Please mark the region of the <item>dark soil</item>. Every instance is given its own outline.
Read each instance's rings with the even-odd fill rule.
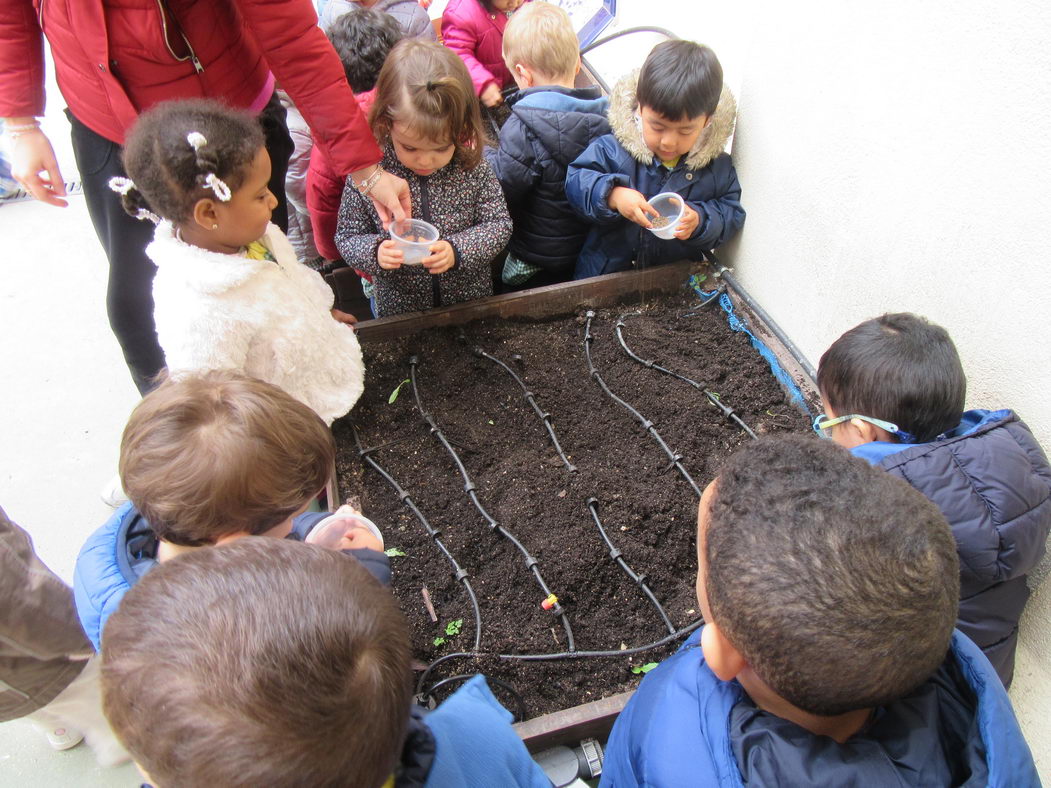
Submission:
[[[387,546],[406,553],[392,559],[394,591],[410,624],[416,659],[427,664],[444,654],[471,650],[475,623],[464,587],[453,578],[449,564],[390,485],[359,458],[350,425],[355,424],[365,447],[383,446],[372,455],[406,490],[469,576],[479,600],[483,624],[481,650],[485,655],[565,652],[568,640],[558,617],[540,607],[545,597],[516,548],[493,532],[471,502],[455,464],[422,419],[408,383],[390,405],[389,395],[409,374],[409,356],[419,355],[417,380],[423,403],[462,458],[484,507],[538,559],[540,571],[570,619],[578,650],[619,650],[653,642],[669,634],[652,605],[610,557],[584,502],[594,495],[606,531],[634,570],[642,574],[678,629],[697,620],[695,530],[697,495],[635,418],[606,395],[588,374],[583,348],[584,315],[573,315],[541,322],[487,321],[364,346],[368,376],[366,391],[352,415],[334,425],[340,449],[337,464],[341,494],[360,495],[364,512],[382,528]],[[745,335],[732,333],[716,304],[701,310],[693,292],[637,307],[626,320],[625,337],[634,353],[690,377],[717,393],[758,434],[809,429],[805,416],[793,406]],[[619,346],[613,326],[625,308],[599,310],[592,324],[594,364],[611,389],[651,420],[702,490],[733,450],[749,439],[694,388],[633,362]],[[530,717],[634,689],[641,677],[630,669],[660,660],[676,648],[676,643],[635,655],[540,662],[506,661],[493,656],[449,659],[426,682],[479,670],[513,685],[524,699]],[[578,472],[570,473],[558,456],[543,425],[512,378],[495,363],[471,354],[475,345],[512,366],[551,417],[560,442]],[[426,586],[439,620],[432,622],[420,592]],[[446,624],[463,619],[460,634],[446,635]]]

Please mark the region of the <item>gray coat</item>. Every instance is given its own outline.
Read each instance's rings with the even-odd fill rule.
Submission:
[[[437,42],[437,36],[427,11],[420,6],[416,0],[379,0],[372,8],[395,18],[407,36]],[[330,0],[323,9],[319,23],[321,27],[326,33],[337,18],[361,5],[351,0]]]

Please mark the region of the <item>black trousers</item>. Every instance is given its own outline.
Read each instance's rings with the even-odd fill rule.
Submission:
[[[122,208],[119,196],[107,186],[113,176],[125,176],[118,144],[97,134],[66,111],[71,123],[73,150],[82,181],[90,218],[110,264],[106,303],[110,326],[120,345],[135,385],[143,396],[154,386],[153,380],[165,366],[164,354],[159,344],[155,327],[152,288],[156,268],[144,251],[153,236],[154,224],[131,217]],[[288,213],[284,184],[293,143],[287,129],[286,112],[274,96],[259,115],[272,165],[272,174],[269,187],[279,202],[272,215],[273,222],[287,232]]]

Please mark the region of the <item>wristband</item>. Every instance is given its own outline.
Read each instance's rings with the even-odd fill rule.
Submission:
[[[16,139],[21,136],[32,131],[37,131],[41,128],[38,121],[31,122],[33,123],[16,125],[4,125],[4,134],[11,139]]]
[[[385,171],[378,163],[373,173],[360,182],[354,185],[361,195],[367,197],[379,181]]]

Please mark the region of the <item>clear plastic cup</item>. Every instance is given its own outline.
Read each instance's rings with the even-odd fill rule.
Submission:
[[[400,222],[395,222],[390,225],[390,234],[398,249],[402,251],[404,256],[403,265],[420,265],[422,260],[431,255],[430,248],[439,238],[439,232],[436,227],[427,222],[417,219],[406,219]]]
[[[307,542],[331,548],[338,546],[346,529],[345,522],[350,521],[370,531],[382,545],[384,541],[382,534],[376,525],[362,514],[348,505],[344,505],[316,524],[307,538]]]
[[[684,213],[685,204],[683,198],[676,193],[669,192],[659,194],[648,200],[649,204],[661,214],[659,218],[649,217],[653,227],[648,229],[656,236],[663,239],[672,239]]]

